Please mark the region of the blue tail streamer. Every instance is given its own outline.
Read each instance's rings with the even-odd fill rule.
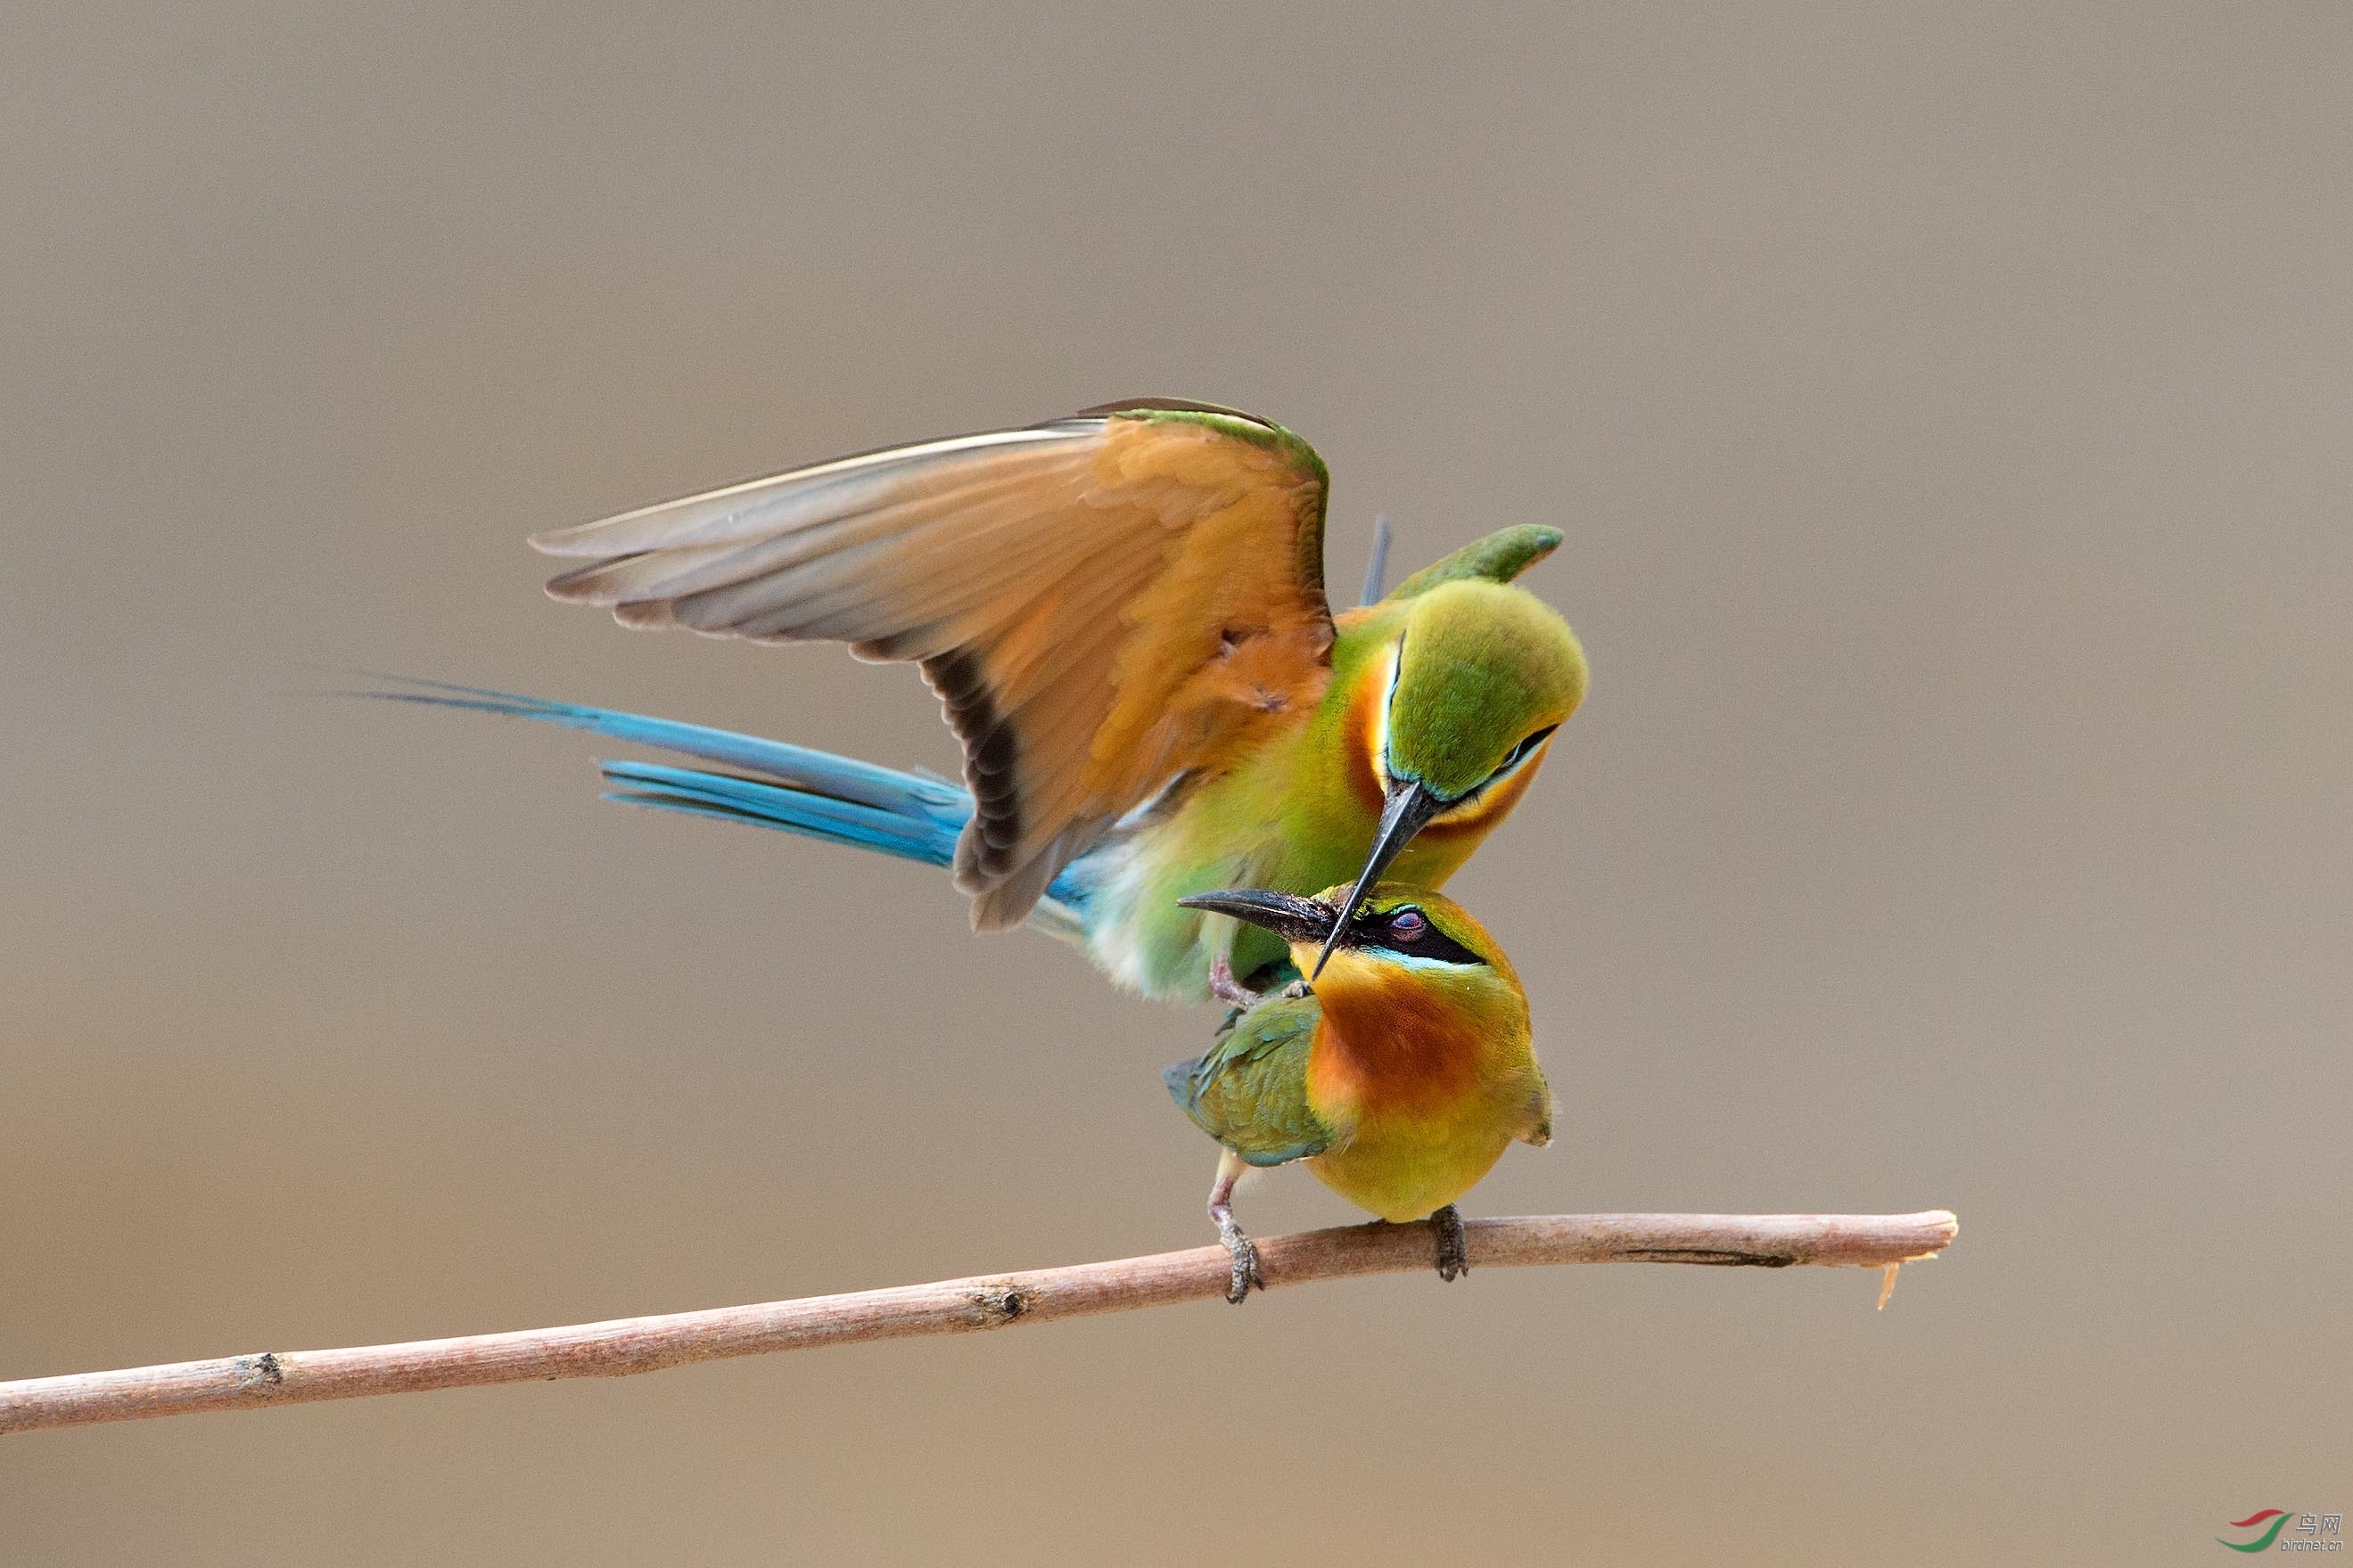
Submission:
[[[968,792],[943,781],[780,742],[647,716],[409,677],[380,676],[420,689],[357,691],[353,696],[518,718],[581,731],[767,775],[760,779],[637,762],[603,762],[608,800],[696,815],[748,822],[935,865],[951,864],[957,837],[975,809]]]

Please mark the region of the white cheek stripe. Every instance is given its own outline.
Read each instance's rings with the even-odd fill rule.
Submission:
[[[1388,652],[1388,664],[1382,700],[1374,717],[1372,727],[1371,760],[1374,775],[1385,794],[1392,782],[1388,766],[1389,716],[1401,670],[1401,657],[1404,639],[1402,634]]]
[[[1471,964],[1404,952],[1392,948],[1382,950],[1378,962],[1396,964],[1410,970],[1447,971],[1461,974],[1468,974],[1487,967],[1483,964]]]

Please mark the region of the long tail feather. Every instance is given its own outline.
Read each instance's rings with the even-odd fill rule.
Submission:
[[[652,717],[398,675],[371,676],[418,689],[414,690],[364,690],[349,694],[371,699],[485,712],[579,730],[760,773],[797,787],[891,811],[916,809],[930,816],[955,816],[958,824],[972,812],[972,797],[962,788],[941,781],[786,742]]]
[[[975,810],[970,793],[945,781],[776,741],[642,715],[405,676],[373,676],[415,689],[407,690],[359,689],[347,695],[517,718],[586,731],[765,775],[757,778],[634,761],[602,761],[608,801],[752,824],[940,866],[952,864],[958,836]],[[1058,878],[1029,922],[1049,933],[1077,940],[1077,910],[1085,901],[1073,869]]]
[[[785,784],[654,763],[607,761],[599,764],[609,788],[604,798],[621,803],[748,822],[943,867],[951,864],[960,823],[889,812],[852,801],[839,800]]]

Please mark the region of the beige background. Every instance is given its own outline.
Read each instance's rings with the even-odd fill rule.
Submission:
[[[633,635],[542,600],[524,533],[808,458],[1152,392],[1236,402],[1306,432],[1335,469],[1333,579],[1353,582],[1376,509],[1398,520],[1404,568],[1508,521],[1557,522],[1570,542],[1531,579],[1588,639],[1596,688],[1517,819],[1455,885],[1519,960],[1565,1112],[1555,1148],[1510,1155],[1477,1210],[1957,1208],[1962,1241],[1873,1315],[1867,1276],[1622,1268],[1388,1279],[990,1338],[0,1441],[0,1559],[11,1563],[1646,1562],[1806,1564],[2208,1562],[2223,1522],[2264,1507],[2353,1510],[2348,1032],[2353,429],[2353,21],[2341,7],[2130,5],[1344,8],[20,6],[0,53],[0,1376],[504,1327],[854,1288],[1199,1243],[1210,1151],[1155,1081],[1213,1021],[1121,998],[1042,939],[975,939],[939,875],[788,839],[597,805],[586,738],[322,699],[353,668],[411,671],[641,709],[941,767],[954,755],[914,676],[841,657]],[[1348,1217],[1295,1173],[1250,1196],[1263,1229]]]

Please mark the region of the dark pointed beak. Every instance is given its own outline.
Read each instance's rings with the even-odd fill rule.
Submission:
[[[1184,897],[1176,901],[1182,907],[1218,912],[1267,929],[1292,942],[1324,942],[1335,927],[1333,908],[1314,899],[1254,889],[1232,889]]]
[[[1373,846],[1363,869],[1332,926],[1310,979],[1318,976],[1366,895],[1402,848],[1446,804],[1418,781],[1398,780],[1391,784]]]

